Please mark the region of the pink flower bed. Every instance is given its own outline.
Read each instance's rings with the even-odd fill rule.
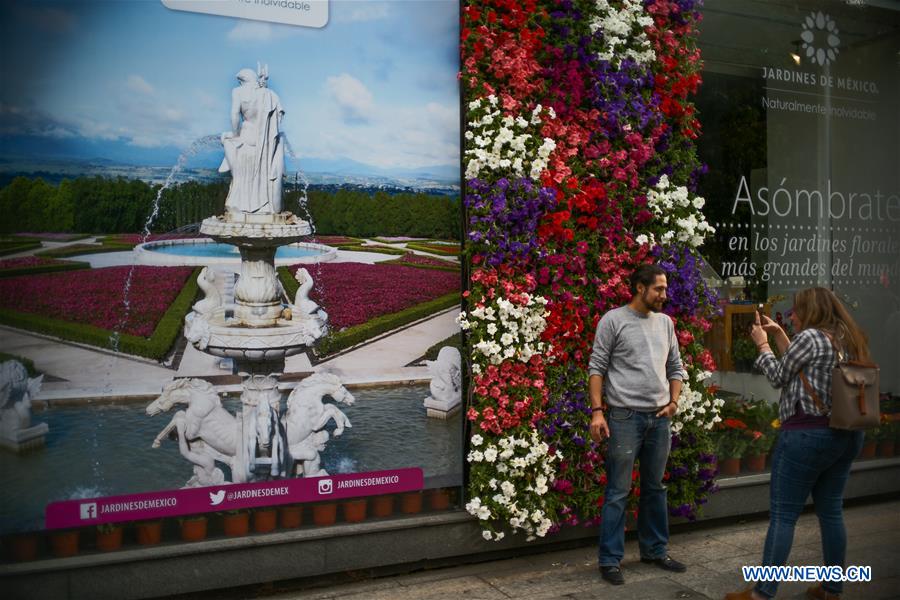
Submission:
[[[360,240],[356,238],[352,238],[345,236],[315,236],[309,239],[310,242],[333,246],[340,245],[356,244],[360,243]]]
[[[118,328],[125,314],[123,290],[130,267],[121,266],[80,271],[13,277],[0,280],[0,308],[90,325],[113,331]],[[130,294],[130,309],[126,323],[121,327],[120,332],[148,338],[192,273],[192,267],[169,267],[137,266],[134,271]]]
[[[0,260],[0,270],[16,269],[40,266],[64,264],[68,264],[73,261],[67,261],[35,256],[27,256]]]
[[[328,311],[330,325],[335,330],[364,323],[378,316],[392,313],[461,289],[460,274],[455,272],[416,268],[403,265],[347,263],[325,263],[310,271],[316,283],[311,297]]]
[[[395,260],[388,261],[388,264],[393,263],[404,263],[418,265],[448,267],[459,268],[459,264],[454,262],[417,254],[408,251],[406,254]]]

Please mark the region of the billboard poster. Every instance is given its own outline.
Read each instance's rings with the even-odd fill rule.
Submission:
[[[0,409],[3,413],[0,440],[0,534],[458,486],[462,485],[462,426],[458,310],[461,293],[458,2],[269,1],[163,2],[7,3],[2,8],[4,60],[18,76],[0,92]]]

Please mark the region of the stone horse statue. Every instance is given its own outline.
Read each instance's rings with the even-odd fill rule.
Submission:
[[[14,360],[9,360],[0,364],[0,438],[9,443],[4,445],[17,448],[23,437],[29,437],[29,430],[41,430],[33,432],[41,436],[47,432],[47,424],[31,427],[31,406],[32,398],[38,394],[43,380],[43,375],[35,378],[29,378],[26,368],[19,362]]]
[[[333,436],[339,436],[352,425],[346,415],[333,404],[326,404],[321,400],[328,395],[337,402],[350,406],[354,404],[354,398],[336,375],[325,373],[317,373],[300,382],[287,399],[287,410],[282,420],[285,426],[289,451],[292,459],[300,463],[296,468],[295,474],[307,477],[329,475],[320,465],[320,454],[330,436],[325,427],[328,422],[333,420],[336,426]]]

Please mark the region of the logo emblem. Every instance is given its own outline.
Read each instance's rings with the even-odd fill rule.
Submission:
[[[80,518],[83,520],[90,520],[98,518],[97,503],[82,503],[80,506]]]
[[[224,501],[225,497],[225,490],[220,490],[214,493],[212,492],[209,493],[210,503],[212,506],[216,506],[220,504]]]
[[[828,15],[820,11],[816,11],[807,16],[802,24],[801,40],[806,57],[820,66],[824,66],[836,60],[840,44],[839,31],[834,20]]]
[[[323,479],[318,481],[318,494],[323,495],[331,494],[333,491],[333,483],[331,479]]]

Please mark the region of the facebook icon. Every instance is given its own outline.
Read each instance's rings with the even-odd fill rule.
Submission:
[[[80,518],[83,520],[95,519],[98,516],[97,511],[97,503],[84,503],[80,505]]]

